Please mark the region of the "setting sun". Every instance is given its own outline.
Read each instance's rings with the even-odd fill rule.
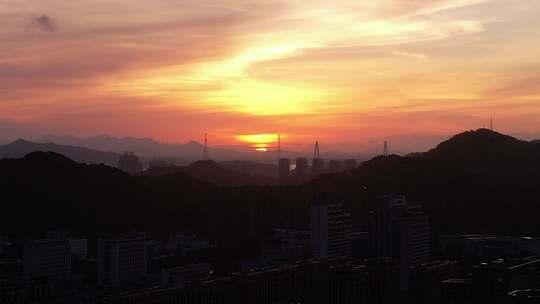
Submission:
[[[335,150],[371,152],[380,150],[381,143],[390,139],[395,150],[411,152],[428,149],[449,134],[484,126],[489,116],[496,117],[499,130],[521,135],[526,139],[535,138],[540,128],[540,107],[537,66],[540,49],[540,1],[465,0],[412,1],[408,0],[360,1],[318,1],[316,5],[303,1],[190,1],[188,6],[165,0],[150,1],[134,0],[125,5],[120,1],[100,1],[99,9],[110,14],[103,16],[94,15],[95,1],[77,0],[77,5],[65,10],[64,1],[0,1],[0,12],[5,15],[0,32],[0,72],[0,96],[0,143],[21,137],[57,134],[84,136],[103,134],[120,137],[145,137],[169,143],[185,142],[199,138],[206,132],[212,134],[210,145],[236,147],[275,151],[278,131],[285,130],[290,139],[285,148],[310,151],[316,139]]]
[[[267,152],[271,148],[272,144],[277,143],[279,135],[277,134],[245,134],[243,135],[237,135],[236,140],[244,143],[249,144],[252,149],[258,152]],[[283,138],[283,135],[280,136]]]

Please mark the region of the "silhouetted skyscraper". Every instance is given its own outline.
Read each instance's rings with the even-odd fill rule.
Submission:
[[[308,160],[305,158],[297,158],[296,161],[295,172],[295,176],[297,181],[300,182],[306,179],[307,175],[308,164]]]
[[[146,233],[142,232],[132,232],[130,233],[115,235],[98,240],[98,283],[102,286],[113,286],[120,285],[136,281],[146,276],[147,272]]]
[[[129,174],[134,175],[138,174],[143,171],[142,170],[142,165],[139,160],[138,156],[136,155],[132,152],[125,152],[124,154],[120,156],[117,168]]]
[[[429,229],[428,216],[424,214],[421,206],[407,206],[405,196],[399,195],[388,195],[379,197],[371,207],[369,215],[369,230],[372,246],[372,254],[374,258],[387,257],[393,257],[399,260],[401,272],[401,288],[405,290],[408,288],[409,272],[411,267],[417,264],[425,263],[429,261],[430,254],[429,245]]]
[[[350,214],[345,211],[343,204],[333,201],[332,198],[323,197],[311,204],[310,227],[310,231],[312,251],[312,256],[318,258],[350,256],[351,245],[350,238],[350,224],[351,218]]]
[[[278,175],[280,182],[286,182],[288,179],[290,175],[290,166],[291,162],[290,159],[286,158],[280,158],[278,164]]]
[[[44,277],[48,278],[51,282],[56,283],[66,282],[71,277],[71,257],[70,244],[69,240],[65,238],[59,239],[47,239],[28,241],[24,244],[24,274],[29,278],[35,278]]]
[[[324,170],[324,161],[320,156],[319,144],[317,140],[315,143],[314,154],[314,156],[312,162],[312,170],[311,175],[315,177],[316,176],[320,175]]]

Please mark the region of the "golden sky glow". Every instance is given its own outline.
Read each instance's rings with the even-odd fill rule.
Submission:
[[[260,152],[266,152],[270,150],[275,149],[278,141],[278,134],[245,134],[241,135],[237,135],[235,138],[240,142],[248,144],[254,150]],[[281,136],[282,139],[285,139],[285,136]]]
[[[524,138],[540,137],[540,2],[528,0],[392,0],[368,1],[346,0],[320,1],[290,0],[263,1],[211,0],[134,0],[130,1],[108,0],[0,0],[0,140],[23,136],[39,136],[45,133],[87,135],[106,133],[117,136],[149,137],[168,142],[198,140],[208,131],[214,145],[249,145],[252,149],[269,150],[277,133],[286,134],[289,148],[308,150],[316,138],[336,149],[352,151],[367,150],[380,145],[383,140],[390,139],[399,150],[422,150],[455,132],[481,127],[493,116],[500,131],[516,134]]]

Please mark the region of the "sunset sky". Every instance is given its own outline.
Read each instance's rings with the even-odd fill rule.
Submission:
[[[202,141],[205,131],[215,146],[235,146],[254,138],[244,135],[281,133],[291,149],[309,149],[316,139],[329,146],[347,151],[367,149],[388,138],[400,150],[421,150],[454,133],[487,125],[490,117],[494,117],[496,130],[530,139],[540,135],[540,0],[384,0],[370,1],[348,0],[319,1],[293,0],[259,1],[251,0],[0,0],[0,139],[6,140],[47,134],[88,136],[102,134],[153,138],[165,142],[182,142],[192,139]]]

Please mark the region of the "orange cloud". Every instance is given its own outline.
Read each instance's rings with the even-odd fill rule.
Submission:
[[[461,0],[408,1],[402,0],[362,1],[343,0],[309,3],[300,0],[254,1],[171,1],[167,0],[118,2],[99,0],[81,0],[75,3],[58,0],[36,2],[21,0],[21,6],[0,2],[0,17],[4,21],[0,31],[0,121],[17,127],[0,129],[0,137],[36,132],[90,134],[101,133],[152,137],[167,141],[195,139],[205,132],[213,133],[216,144],[232,144],[237,134],[287,133],[290,145],[305,149],[317,138],[337,145],[353,138],[366,145],[373,138],[400,136],[433,137],[480,125],[486,113],[497,115],[506,129],[528,132],[540,127],[540,122],[527,113],[538,113],[537,79],[534,68],[537,64],[540,4],[531,1]],[[530,119],[527,123],[516,118],[521,115]]]

